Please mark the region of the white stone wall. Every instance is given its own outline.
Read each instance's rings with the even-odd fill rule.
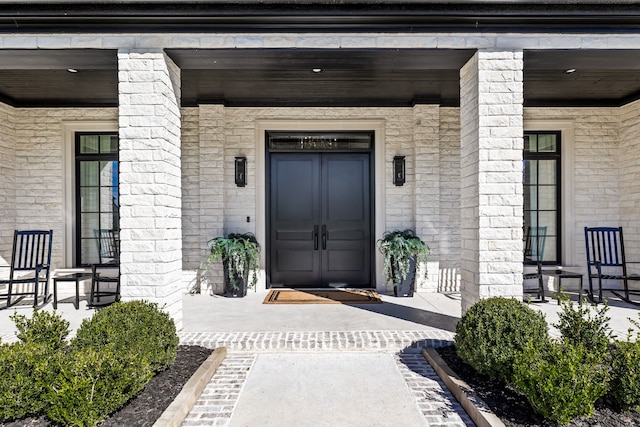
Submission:
[[[183,153],[183,165],[189,165],[192,169],[199,163],[200,176],[199,183],[183,175],[184,193],[189,195],[189,205],[185,204],[183,210],[184,232],[190,243],[184,247],[184,259],[188,287],[200,288],[209,292],[222,292],[222,277],[220,265],[211,265],[205,276],[206,280],[201,282],[197,270],[201,261],[206,255],[206,242],[211,238],[231,232],[256,232],[257,180],[266,178],[256,176],[256,120],[345,120],[383,118],[385,123],[385,179],[375,185],[385,185],[386,199],[386,229],[416,228],[416,208],[418,197],[426,209],[420,220],[422,236],[434,249],[433,268],[423,288],[435,290],[438,276],[438,258],[437,207],[439,203],[438,152],[438,106],[419,107],[416,119],[422,120],[419,130],[414,133],[414,108],[227,108],[220,106],[204,105],[199,107],[199,119],[183,120],[183,135],[200,135],[199,147],[191,138],[187,149]],[[392,160],[395,155],[404,155],[407,159],[407,181],[404,186],[397,187],[392,184]],[[234,182],[234,156],[246,156],[248,163],[248,181],[246,187],[237,187]],[[182,109],[186,117],[195,117],[195,109]],[[416,160],[420,156],[421,171],[416,172]],[[200,224],[196,225],[196,218],[200,218]],[[422,201],[427,197],[435,200]],[[198,126],[199,132],[191,128]],[[417,181],[420,189],[416,190]]]
[[[433,171],[439,171],[440,161],[440,130],[439,107],[435,105],[416,105],[413,109],[413,136],[414,148],[413,161],[414,169],[415,231],[430,247],[431,253],[426,266],[419,264],[416,285],[416,289],[434,293],[438,288],[440,249],[440,232],[442,225],[440,214],[440,174]],[[424,268],[428,270],[425,278]]]
[[[566,121],[573,122],[574,131],[573,152],[562,154],[573,156],[574,180],[572,194],[563,194],[563,203],[566,207],[570,204],[575,215],[572,232],[575,244],[575,264],[584,268],[586,261],[584,235],[584,226],[617,226],[621,224],[621,217],[620,156],[625,156],[620,148],[621,115],[625,109],[617,108],[527,108],[524,112],[524,121]],[[633,158],[629,155],[629,162],[633,163]],[[563,170],[563,180],[567,178]],[[563,252],[567,253],[568,248],[564,248]]]
[[[636,262],[640,261],[640,101],[636,101],[621,108],[620,117],[620,145],[619,156],[620,202],[620,223],[624,232],[626,256],[627,260]],[[639,265],[630,265],[632,273],[640,273]]]
[[[0,265],[8,265],[10,261],[13,232],[15,225],[15,199],[16,195],[15,190],[15,109],[9,106],[0,103]]]
[[[440,291],[455,290],[458,282],[460,262],[460,109],[437,107],[370,109],[299,109],[232,109],[218,106],[182,109],[182,195],[183,259],[188,281],[182,288],[194,285],[196,270],[206,254],[205,246],[208,239],[227,231],[255,231],[254,218],[246,225],[245,212],[255,215],[255,187],[250,198],[232,198],[242,193],[233,183],[233,156],[240,154],[254,156],[255,135],[253,124],[245,124],[234,130],[235,123],[266,118],[358,118],[385,117],[386,124],[395,120],[399,125],[386,129],[411,128],[410,132],[388,131],[385,165],[389,168],[394,154],[408,155],[408,183],[403,187],[395,187],[388,178],[385,184],[388,203],[400,203],[403,207],[391,216],[387,210],[387,228],[420,227],[421,220],[426,234],[433,233],[432,260],[439,263],[439,270],[430,270],[430,276],[437,274]],[[583,226],[588,225],[624,225],[630,259],[637,259],[637,199],[636,158],[638,126],[637,114],[638,102],[619,108],[526,108],[523,117],[528,121],[572,121],[575,126],[575,189],[573,194],[565,194],[574,204],[577,259],[579,265],[584,265]],[[0,221],[12,221],[1,231],[11,234],[14,227],[34,227],[54,228],[54,268],[69,267],[62,262],[64,221],[70,221],[74,213],[65,211],[62,202],[67,172],[63,171],[63,124],[75,121],[115,121],[118,117],[117,109],[15,109],[0,104],[0,166],[3,183],[14,183],[20,191],[8,208],[15,211],[15,217],[3,215]],[[428,215],[414,217],[415,206],[431,203],[417,196],[422,192],[432,198],[432,187],[423,186],[425,182],[438,183],[438,224]],[[248,187],[255,186],[255,163],[251,156]],[[218,292],[222,277],[219,271],[213,271],[215,287],[209,290]],[[11,186],[1,185],[0,197],[12,198]],[[438,141],[431,138],[432,120],[438,121]],[[428,167],[414,163],[419,156],[423,157]],[[37,195],[45,204],[35,203],[31,195]],[[224,201],[230,195],[230,207],[225,209]],[[437,157],[437,166],[432,169],[431,161]],[[413,198],[405,198],[408,187]],[[248,212],[241,204],[247,202]],[[440,146],[436,153],[433,144]]]
[[[65,222],[72,220],[76,212],[66,212],[64,204],[65,198],[73,195],[65,195],[65,179],[71,179],[72,172],[63,170],[64,156],[69,149],[73,153],[73,144],[65,146],[64,124],[69,122],[117,120],[117,110],[113,108],[93,108],[77,109],[69,108],[51,109],[38,108],[34,109],[16,109],[14,114],[15,122],[15,229],[53,229],[53,239],[52,268],[72,267],[65,263],[64,256],[66,245],[74,243],[66,241],[65,230]],[[69,167],[74,167],[72,162]]]
[[[437,168],[439,172],[440,194],[440,221],[438,227],[439,238],[437,243],[440,261],[438,283],[438,291],[443,292],[460,291],[460,269],[461,245],[460,238],[461,228],[460,193],[461,189],[460,176],[460,110],[456,108],[440,108],[439,134],[440,140],[439,164]]]

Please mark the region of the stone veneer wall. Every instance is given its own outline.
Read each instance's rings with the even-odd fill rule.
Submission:
[[[15,214],[16,201],[15,172],[15,109],[9,106],[0,103],[0,265],[8,265],[10,262],[12,243],[13,230],[15,226],[16,215]]]
[[[451,291],[460,291],[460,265],[461,243],[460,236],[461,226],[460,221],[461,217],[460,206],[460,110],[456,108],[441,108],[439,126],[440,146],[439,163],[438,167],[440,188],[440,216],[438,245],[440,259],[438,283],[438,291],[444,292]]]
[[[181,329],[182,315],[182,194],[181,147],[180,70],[172,60],[160,49],[138,51],[120,49],[118,55],[120,157],[119,162],[120,226],[120,271],[121,293],[123,300],[143,299],[157,303],[172,316],[177,328]]]
[[[634,173],[639,126],[637,116],[638,102],[620,108],[525,108],[524,120],[569,120],[575,123],[575,192],[571,197],[575,207],[575,232],[578,264],[584,265],[584,242],[582,229],[586,225],[624,225],[631,259],[638,259],[636,236],[638,212],[633,198],[636,193]],[[63,220],[69,220],[74,213],[64,213],[62,203],[65,174],[62,170],[63,124],[68,121],[117,121],[117,109],[16,109],[0,104],[0,180],[0,199],[9,201],[9,214],[1,216],[2,232],[11,234],[17,217],[17,228],[35,225],[54,229],[55,236],[60,237],[64,234]],[[182,108],[183,266],[189,279],[187,286],[193,285],[194,273],[206,252],[204,248],[207,240],[223,232],[225,225],[224,194],[235,190],[225,164],[239,151],[238,147],[225,148],[226,134],[233,133],[233,120],[226,119],[226,113],[233,110],[232,118],[242,116],[246,109],[233,109],[208,105],[201,108]],[[439,291],[456,290],[460,259],[460,130],[459,108],[438,108],[439,142],[438,167],[432,172],[439,176],[439,215],[432,246],[440,264]],[[356,117],[387,117],[386,121],[397,120],[413,129],[401,135],[421,134],[412,128],[417,114],[433,117],[432,108],[413,109],[340,109],[329,116],[344,118],[354,110]],[[252,118],[281,118],[298,117],[317,118],[320,109],[293,113],[294,109],[250,109]],[[400,133],[394,136],[387,126],[387,165],[395,154],[407,155],[409,160],[416,148],[402,145]],[[404,216],[387,215],[387,229],[413,225],[413,207],[416,202],[409,200],[404,202]],[[414,162],[408,162],[409,181],[404,187],[394,187],[390,182],[386,182],[387,200],[402,201],[406,194],[400,192],[414,184]],[[64,267],[62,258],[63,240],[55,238],[54,267]],[[34,205],[31,194],[42,196],[47,205]],[[249,224],[240,220],[234,223],[243,230],[256,223]],[[254,142],[254,135],[245,128],[242,133]],[[14,188],[22,189],[12,202]],[[255,185],[255,178],[250,174],[249,186]],[[255,174],[254,165],[249,162],[250,172]],[[248,201],[254,210],[255,197]],[[41,189],[46,180],[47,195]],[[220,273],[216,283],[222,283]],[[406,115],[401,121],[397,115]]]
[[[625,109],[618,108],[527,108],[524,112],[524,120],[548,121],[552,122],[562,120],[574,122],[574,142],[573,146],[574,184],[573,194],[564,194],[562,198],[572,198],[567,203],[572,203],[575,214],[573,231],[575,240],[575,263],[583,268],[586,264],[584,226],[618,226],[621,222],[620,156],[625,152],[620,150],[620,118]]]
[[[35,109],[15,109],[15,185],[16,189],[15,206],[15,227],[19,229],[53,229],[53,241],[52,268],[72,267],[64,262],[64,251],[66,246],[74,243],[66,241],[65,230],[65,223],[73,218],[76,212],[65,212],[64,199],[65,178],[73,176],[67,171],[63,170],[63,156],[66,150],[74,150],[73,145],[64,148],[65,139],[64,128],[65,122],[117,121],[117,108],[88,108],[82,109],[68,108],[54,109],[37,108]]]
[[[636,101],[621,108],[620,121],[620,139],[619,162],[620,186],[620,223],[624,228],[625,247],[627,260],[635,262],[640,261],[640,143],[640,101]],[[630,265],[630,273],[640,273],[640,267],[636,265]]]
[[[417,117],[423,115],[419,143],[414,142],[414,108],[228,108],[212,105],[204,105],[197,108],[182,109],[184,116],[182,134],[190,138],[181,163],[194,171],[199,162],[200,176],[199,183],[183,175],[184,193],[189,195],[189,202],[183,206],[183,231],[188,238],[183,257],[187,288],[202,286],[209,291],[218,292],[222,291],[222,276],[218,265],[210,268],[203,286],[195,273],[206,253],[206,242],[215,236],[232,232],[256,232],[256,152],[256,120],[336,120],[385,118],[386,157],[385,161],[386,177],[384,182],[386,194],[386,229],[416,228],[416,185],[422,186],[418,192],[436,196],[433,206],[439,205],[438,170],[438,107],[426,106],[417,109]],[[404,155],[407,159],[407,183],[399,188],[390,181],[392,157],[396,155]],[[438,240],[436,210],[433,215],[424,215],[421,220],[427,226],[422,226],[423,237],[436,251],[433,259],[437,260]],[[233,159],[240,154],[248,159],[248,182],[245,188],[236,188],[233,178]],[[417,156],[426,159],[427,165],[417,174],[415,163]],[[429,277],[437,279],[437,263]],[[436,285],[427,283],[423,285],[435,289]],[[199,144],[195,140],[195,134],[200,134]],[[196,109],[200,113],[196,121]],[[251,222],[245,222],[248,215]]]
[[[461,287],[463,312],[480,299],[495,296],[522,298],[522,233],[523,211],[522,184],[523,86],[523,52],[519,50],[487,50],[478,50],[460,71],[461,133],[461,235],[462,240],[461,261]]]

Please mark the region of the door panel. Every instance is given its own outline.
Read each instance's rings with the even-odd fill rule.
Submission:
[[[325,249],[322,253],[323,278],[324,286],[333,283],[346,283],[352,286],[370,286],[370,202],[369,154],[337,154],[329,153],[322,156],[322,219],[327,231]]]
[[[332,283],[345,283],[351,286],[371,286],[371,218],[369,154],[325,153],[272,153],[270,164],[270,281],[272,285],[282,285],[298,287],[310,286],[314,287],[327,286]]]
[[[271,228],[270,232],[271,258],[270,280],[272,284],[298,283],[303,286],[316,284],[321,280],[320,261],[317,255],[314,230],[321,221],[320,200],[320,158],[316,155],[306,153],[294,154],[271,154],[270,206],[271,214]]]

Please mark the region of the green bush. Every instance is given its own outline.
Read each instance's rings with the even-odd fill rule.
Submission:
[[[562,301],[562,310],[559,314],[559,322],[553,325],[557,328],[563,339],[572,344],[577,345],[581,344],[586,348],[601,352],[608,352],[613,335],[609,325],[610,318],[605,315],[610,307],[605,303],[601,309],[595,309],[595,313],[590,310],[588,302],[586,300],[574,307],[571,300],[564,298]]]
[[[34,308],[32,319],[25,316],[15,313],[10,316],[11,319],[15,324],[18,330],[17,338],[25,343],[37,343],[45,345],[49,347],[53,350],[58,350],[64,348],[67,344],[66,340],[69,334],[69,322],[65,320],[54,312],[52,313]]]
[[[74,351],[79,349],[90,348],[99,351],[109,345],[113,345],[113,351],[118,355],[129,354],[136,358],[142,358],[148,362],[154,372],[163,370],[175,361],[178,343],[179,342],[174,322],[167,313],[159,310],[157,304],[144,301],[129,301],[115,303],[99,311],[90,319],[85,319],[77,331],[76,337],[71,342],[71,346]]]
[[[616,341],[613,350],[611,360],[611,385],[610,390],[612,396],[619,407],[624,410],[635,408],[640,409],[640,342],[636,336],[636,341]]]
[[[609,375],[604,353],[587,349],[582,345],[573,345],[566,341],[553,341],[540,348],[529,345],[515,358],[513,384],[517,390],[524,394],[533,408],[547,419],[563,424],[570,422],[575,417],[589,417],[593,414],[595,401],[607,393]]]
[[[532,342],[534,347],[540,347],[548,342],[547,324],[543,314],[535,311],[518,300],[499,297],[494,297],[482,300],[472,306],[462,317],[456,327],[455,343],[457,352],[460,358],[470,365],[477,371],[506,382],[510,381],[513,371],[513,363],[516,356],[528,342]]]
[[[4,421],[22,418],[42,413],[46,406],[45,395],[52,379],[55,375],[55,359],[59,353],[54,352],[44,344],[30,341],[0,345],[0,420]]]
[[[121,350],[116,350],[113,345],[107,345],[99,349],[87,348],[74,350],[59,365],[59,373],[52,382],[47,394],[48,406],[45,412],[50,419],[66,426],[94,426],[121,407],[141,390],[154,374],[146,360]]]

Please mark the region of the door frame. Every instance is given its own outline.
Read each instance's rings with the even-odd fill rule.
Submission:
[[[386,218],[385,211],[385,188],[386,184],[385,173],[386,160],[385,147],[385,132],[384,119],[338,120],[292,120],[256,120],[255,124],[256,182],[256,237],[261,247],[266,248],[267,224],[266,175],[266,147],[265,136],[267,131],[353,131],[374,132],[374,139],[373,162],[370,166],[373,176],[372,188],[373,208],[373,231],[372,242],[376,241],[385,231]],[[373,260],[374,273],[372,277],[372,285],[382,292],[384,289],[384,278],[382,269],[383,259],[373,242],[374,255]],[[260,257],[261,273],[260,288],[266,289],[266,250],[262,250]]]

